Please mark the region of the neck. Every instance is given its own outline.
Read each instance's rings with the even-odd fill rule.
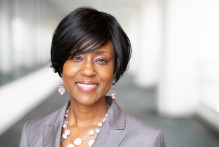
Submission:
[[[109,107],[106,101],[105,97],[104,97],[96,103],[92,105],[82,105],[78,103],[72,98],[71,99],[71,103],[69,107],[69,115],[68,119],[69,123],[69,126],[74,126],[79,128],[86,127],[94,125],[96,126],[97,122],[99,122],[104,116],[108,110]]]

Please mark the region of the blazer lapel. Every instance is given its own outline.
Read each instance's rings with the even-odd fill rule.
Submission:
[[[44,136],[43,141],[44,139],[43,147],[60,147],[61,130],[60,128],[62,128],[61,125],[61,124],[59,125],[48,125],[44,126],[44,131],[43,138]]]
[[[66,110],[69,103],[69,102],[65,104],[66,105],[59,110],[61,111],[57,111],[57,114],[52,118],[50,120],[44,127],[43,138],[43,147],[60,147],[61,135],[62,126],[64,121],[64,115]]]
[[[111,107],[108,113],[108,116],[101,130],[96,139],[96,142],[92,145],[95,147],[115,147],[119,146],[119,145],[126,135],[127,135],[128,131],[126,129],[125,131],[126,119],[125,114],[123,113],[121,109],[116,102],[117,101],[112,101]]]

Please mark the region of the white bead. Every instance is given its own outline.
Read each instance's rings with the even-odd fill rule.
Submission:
[[[66,134],[62,134],[62,138],[65,139],[67,139],[67,135]]]
[[[105,122],[106,118],[106,117],[101,121],[104,122]]]
[[[96,128],[96,133],[99,133],[100,129],[101,128]]]
[[[95,131],[94,133],[94,130],[90,130],[89,133],[90,136],[94,135]]]
[[[66,147],[74,147],[74,145],[72,144],[70,144]]]
[[[98,127],[102,127],[102,122],[99,122],[98,125]]]
[[[89,147],[91,147],[93,145],[94,141],[93,139],[88,142]]]
[[[63,132],[67,135],[70,135],[71,131],[67,129],[68,130],[66,130]]]
[[[82,139],[81,138],[77,138],[74,140],[74,144],[77,145],[81,145],[82,141]]]
[[[65,124],[64,123],[63,128],[66,128],[67,126],[67,124]]]

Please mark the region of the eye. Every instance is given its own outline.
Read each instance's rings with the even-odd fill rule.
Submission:
[[[101,64],[105,64],[109,61],[108,60],[103,58],[99,58],[95,60],[97,63]]]
[[[79,62],[83,61],[83,57],[79,56],[74,56],[73,59],[75,62]]]

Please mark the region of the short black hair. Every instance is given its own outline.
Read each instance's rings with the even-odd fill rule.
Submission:
[[[69,59],[70,59],[76,55],[91,52],[105,45],[110,41],[112,41],[114,48],[115,57],[114,78],[114,82],[116,83],[127,69],[128,65],[131,55],[131,45],[129,39],[116,19],[111,15],[104,12],[101,12],[95,9],[87,7],[82,7],[73,11],[61,20],[54,32],[52,41],[51,50],[51,63],[52,63],[51,67],[54,68],[54,72],[58,72],[59,76],[62,77],[62,72],[64,63]]]

